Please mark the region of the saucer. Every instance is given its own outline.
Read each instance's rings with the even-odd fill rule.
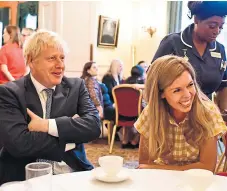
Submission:
[[[92,170],[92,172],[93,177],[94,177],[99,180],[105,182],[113,183],[116,182],[120,182],[125,180],[129,178],[129,176],[128,169],[126,168],[122,168],[120,172],[117,175],[113,176],[107,176],[107,175],[103,170],[101,167],[98,167]]]

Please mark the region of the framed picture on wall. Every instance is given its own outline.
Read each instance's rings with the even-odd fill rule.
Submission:
[[[114,19],[109,17],[107,17],[100,15],[99,18],[98,35],[97,42],[97,46],[100,47],[108,47],[113,48],[117,47],[118,39],[119,25],[119,21],[118,19]]]

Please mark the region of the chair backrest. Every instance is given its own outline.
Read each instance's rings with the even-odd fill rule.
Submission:
[[[138,90],[133,87],[133,85],[127,84],[123,84],[121,85],[116,86],[112,89],[112,93],[115,105],[116,115],[116,124],[118,123],[119,117],[120,116],[129,117],[129,119],[134,117],[138,117],[140,115],[142,107],[141,105],[142,101],[142,90]]]
[[[218,173],[217,174],[217,175],[222,176],[223,176],[227,177],[227,172],[220,172]]]

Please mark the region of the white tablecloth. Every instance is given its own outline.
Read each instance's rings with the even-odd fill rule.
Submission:
[[[157,170],[150,170],[132,169],[129,171],[130,175],[129,179],[122,182],[116,183],[109,183],[101,182],[95,179],[90,171],[64,174],[53,176],[52,181],[52,191],[77,191],[75,190],[84,191],[144,191],[190,191],[189,187],[182,187],[183,179],[184,172],[177,171]],[[214,176],[214,181],[206,191],[227,191],[227,178],[219,176]],[[3,191],[25,191],[23,184],[20,183],[11,185],[2,188]]]

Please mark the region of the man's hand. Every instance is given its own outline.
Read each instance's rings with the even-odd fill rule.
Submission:
[[[74,118],[78,118],[81,117],[77,114],[76,114],[71,118],[76,119]]]
[[[47,133],[49,128],[48,125],[49,125],[48,120],[49,119],[43,119],[38,116],[32,112],[32,111],[27,108],[27,112],[31,119],[30,124],[29,122],[28,127],[29,131],[41,132],[45,132]]]

